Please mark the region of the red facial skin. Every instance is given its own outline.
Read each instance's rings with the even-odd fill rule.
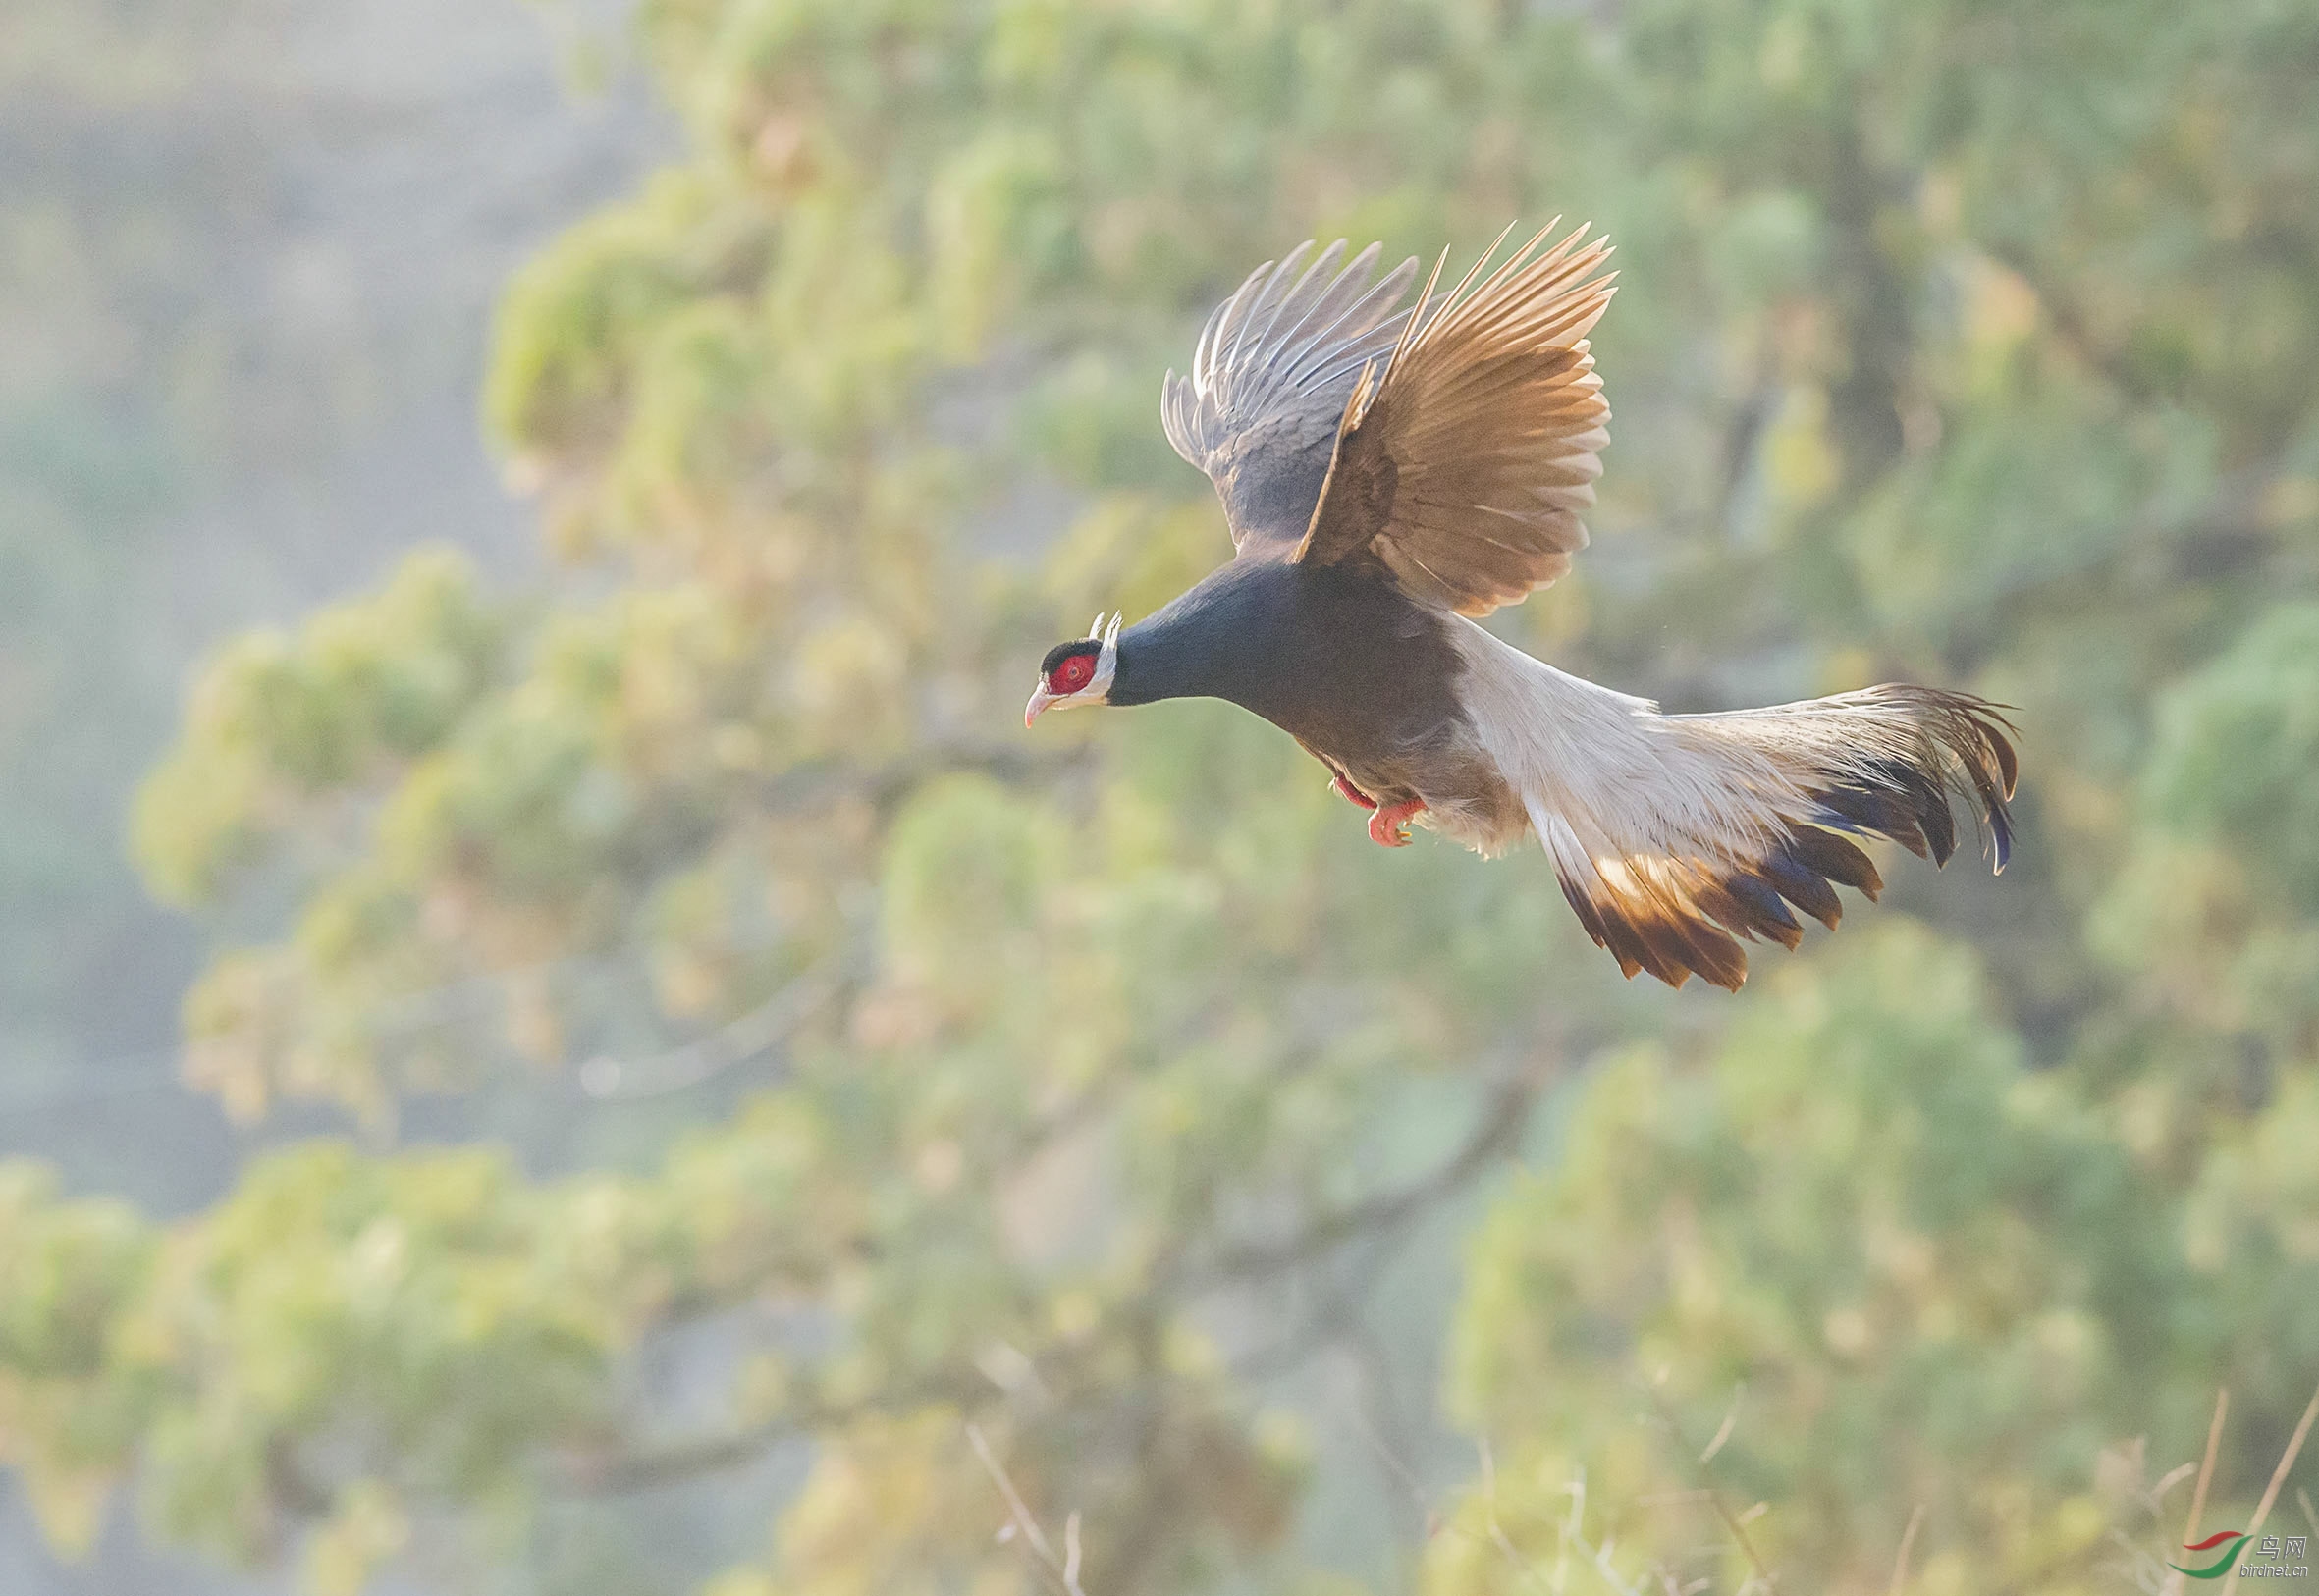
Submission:
[[[1025,708],[1025,727],[1033,725],[1040,714],[1059,703],[1073,702],[1093,684],[1098,673],[1101,655],[1095,649],[1067,655],[1041,679],[1040,685]]]
[[[1065,659],[1049,676],[1047,682],[1049,693],[1058,698],[1070,696],[1087,686],[1095,674],[1096,662],[1094,657],[1087,655],[1074,655]]]

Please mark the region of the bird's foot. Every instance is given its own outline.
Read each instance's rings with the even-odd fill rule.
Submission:
[[[1332,776],[1331,788],[1338,794],[1350,802],[1362,808],[1373,811],[1377,808],[1376,802],[1351,785],[1343,775]]]
[[[1413,817],[1425,811],[1427,806],[1421,798],[1376,808],[1369,822],[1369,833],[1373,841],[1387,847],[1407,847],[1412,840],[1406,828],[1406,823]]]

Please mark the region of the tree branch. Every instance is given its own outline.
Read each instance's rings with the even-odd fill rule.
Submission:
[[[1502,1084],[1485,1104],[1465,1144],[1430,1174],[1398,1191],[1379,1194],[1316,1219],[1294,1235],[1271,1242],[1247,1242],[1222,1250],[1208,1263],[1203,1284],[1224,1284],[1272,1274],[1310,1260],[1358,1236],[1396,1228],[1455,1192],[1519,1144],[1543,1083],[1533,1073],[1520,1074]]]

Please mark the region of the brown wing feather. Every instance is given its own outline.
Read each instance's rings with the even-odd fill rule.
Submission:
[[[1475,287],[1487,255],[1451,293],[1435,299],[1429,292],[1386,362],[1367,370],[1347,400],[1325,483],[1295,559],[1323,564],[1368,557],[1380,560],[1412,595],[1467,614],[1483,614],[1560,577],[1588,539],[1580,514],[1591,505],[1609,412],[1586,339],[1613,293],[1611,275],[1594,275],[1611,250],[1605,239],[1586,242],[1583,226],[1548,249],[1542,232]]]

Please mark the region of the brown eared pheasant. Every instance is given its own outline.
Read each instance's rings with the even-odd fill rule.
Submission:
[[[1558,579],[1582,548],[1609,414],[1587,340],[1612,295],[1607,241],[1577,231],[1548,246],[1548,229],[1484,276],[1495,247],[1452,290],[1439,293],[1440,264],[1408,309],[1415,259],[1375,279],[1376,244],[1348,259],[1343,241],[1261,267],[1207,321],[1187,378],[1166,377],[1162,420],[1174,449],[1211,477],[1223,503],[1237,556],[1155,614],[1123,630],[1117,616],[1047,655],[1026,713],[1208,695],[1239,705],[1285,730],[1322,763],[1381,845],[1404,846],[1411,822],[1489,855],[1537,837],[1583,926],[1631,978],[1640,969],[1677,986],[1692,973],[1735,990],[1748,973],[1739,938],[1800,942],[1799,910],[1834,928],[1842,912],[1836,883],[1875,896],[1882,885],[1871,860],[1843,833],[1881,835],[1944,865],[1957,848],[1953,794],[1985,820],[1997,870],[2007,861],[2017,762],[1999,707],[1968,694],[1896,684],[1761,710],[1683,716],[1559,671],[1496,638],[1474,620]]]

